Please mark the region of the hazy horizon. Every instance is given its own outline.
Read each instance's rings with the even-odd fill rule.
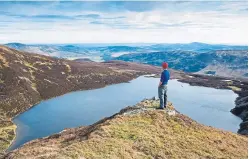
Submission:
[[[210,43],[196,42],[180,43],[28,43],[14,42],[10,42],[8,43],[3,43],[0,45],[12,44],[16,43],[20,44],[29,45],[94,45],[113,46],[141,46],[158,45],[162,45],[179,44],[191,44],[195,43],[211,45],[221,45],[238,46],[248,46],[248,44],[236,44],[220,43]]]

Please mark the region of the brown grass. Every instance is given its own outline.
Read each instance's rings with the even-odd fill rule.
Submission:
[[[0,60],[2,62],[3,66],[5,66],[5,67],[9,67],[9,64],[8,62],[4,56],[0,54]],[[1,63],[0,64],[1,64]],[[1,65],[0,65],[1,66]]]
[[[8,124],[8,125],[1,127],[0,128],[0,151],[6,150],[10,145],[12,140],[13,140],[15,135],[14,132],[16,128],[16,126],[12,124],[11,125],[9,121]]]

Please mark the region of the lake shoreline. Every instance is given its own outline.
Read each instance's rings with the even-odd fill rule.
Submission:
[[[206,87],[198,87],[200,86],[193,87],[189,85],[191,84],[187,84],[188,87],[185,86],[187,85],[183,83],[178,85],[182,85],[183,84],[185,89],[185,87],[187,88],[189,87],[194,88],[199,88],[203,89]],[[134,79],[134,81],[138,80],[139,77],[140,78],[145,77],[145,79],[150,79],[151,77],[152,76],[144,75],[143,76],[139,76],[138,78]],[[73,92],[70,92],[59,97],[63,98],[64,95],[68,95],[77,93],[81,93],[81,91],[77,91]],[[174,86],[175,81],[177,81],[177,79],[171,79],[173,83],[170,84],[170,87],[176,88],[178,88]],[[157,77],[156,80],[157,81],[153,84],[150,83],[149,85],[155,86],[155,90],[156,89],[157,83],[159,79]],[[114,84],[112,85],[108,86],[110,87],[114,87],[120,85],[118,84]],[[94,91],[95,91],[101,90],[100,91],[104,88],[98,88],[98,89],[94,89]],[[153,96],[147,96],[141,95],[145,98],[151,97]],[[202,123],[203,122],[197,121],[199,122],[205,125],[210,125],[208,124]],[[76,127],[81,126],[79,125],[77,126],[68,126],[71,127]],[[225,128],[219,127],[215,127],[218,128],[223,129]],[[82,91],[86,93],[89,91]],[[125,82],[128,83],[133,83],[131,82]],[[77,99],[75,96],[74,98],[77,100]],[[83,125],[86,125],[82,123],[80,123]],[[149,91],[144,91],[147,92],[151,92]],[[176,94],[174,93],[169,93],[172,94]],[[83,94],[80,96],[84,96]],[[56,105],[59,105],[57,104],[53,103]],[[43,107],[42,105],[42,107],[40,106],[42,109]],[[30,109],[34,108],[36,107],[33,107]],[[235,132],[234,130],[231,132]],[[44,136],[48,136],[50,135],[46,135]],[[179,91],[181,88],[180,86]],[[195,92],[194,90],[196,89],[192,90]],[[155,78],[151,78],[153,79]],[[131,81],[133,81],[132,79]],[[155,81],[155,80],[152,80],[154,81]],[[108,88],[107,86],[106,88]],[[65,98],[67,96],[64,97]],[[185,112],[184,114],[186,114]],[[108,116],[107,114],[106,116]],[[74,120],[76,120],[75,118]],[[67,125],[66,127],[68,127]],[[229,131],[228,129],[227,131]]]
[[[218,89],[227,89],[231,90],[236,94],[239,96],[234,100],[235,105],[236,106],[229,111],[234,115],[237,116],[242,119],[242,121],[239,128],[237,133],[241,134],[242,135],[248,135],[248,80],[246,79],[242,79],[223,77],[212,76],[208,76],[197,74],[189,74],[189,78],[184,78],[179,80],[179,81],[184,83],[188,83],[193,86],[199,86],[210,87]]]
[[[108,86],[111,85],[120,84],[118,83],[112,83],[114,84],[109,84],[102,87],[91,88],[87,89],[81,89],[65,93],[65,94],[60,95],[56,96],[46,99],[44,99],[36,103],[24,111],[19,113],[20,114],[17,114],[13,117],[12,117],[10,121],[11,121],[12,125],[16,126],[15,127],[14,132],[14,137],[11,142],[7,150],[6,151],[6,152],[10,152],[8,150],[12,145],[16,138],[16,130],[18,126],[12,121],[18,116],[33,108],[37,105],[43,101],[44,101],[55,98],[61,96],[65,95],[66,94],[75,92],[80,91],[90,90],[103,88]],[[126,82],[120,82],[122,83],[126,83],[130,81],[139,77],[141,76],[136,76],[138,77],[135,77]]]
[[[103,88],[111,85],[120,84],[120,83],[112,83],[114,84],[109,84],[102,87],[91,88],[87,89],[81,89],[73,91],[68,92],[64,94],[56,96],[46,99],[44,99],[38,102],[30,107],[24,111],[18,114],[17,114],[10,120],[12,124],[13,125],[15,126],[14,133],[14,137],[11,142],[6,151],[7,152],[13,151],[8,149],[13,145],[13,144],[16,138],[17,133],[16,130],[18,126],[19,125],[16,125],[13,121],[16,117],[24,113],[29,110],[30,110],[36,106],[43,101],[46,101],[60,96],[67,95],[65,94],[81,91],[94,90]],[[146,75],[137,76],[136,76],[132,78],[128,81],[124,82],[120,82],[123,83],[127,83],[137,78],[142,76],[146,76],[147,75],[145,74]],[[149,76],[151,75],[149,74],[147,74]],[[153,75],[154,75],[156,74],[151,74]]]

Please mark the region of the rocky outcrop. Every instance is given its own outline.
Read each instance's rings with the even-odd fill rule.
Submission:
[[[244,135],[248,135],[248,83],[246,82],[242,82],[240,86],[240,90],[234,92],[236,92],[239,96],[238,98],[237,96],[235,103],[236,105],[237,106],[230,111],[235,115],[239,117],[243,120],[241,124],[240,125],[240,130],[239,128],[238,133]]]
[[[248,154],[247,149],[247,137],[200,124],[186,116],[174,110],[173,105],[169,103],[166,110],[158,110],[154,108],[159,107],[159,100],[144,100],[134,106],[127,107],[111,117],[105,118],[94,124],[86,127],[82,127],[64,130],[60,133],[45,138],[34,140],[25,144],[20,148],[9,153],[5,157],[6,159],[49,158],[57,159],[58,158],[85,158],[87,159],[96,158],[169,158],[173,159],[184,158],[188,159],[193,158],[229,158],[233,159],[242,158],[247,158]]]

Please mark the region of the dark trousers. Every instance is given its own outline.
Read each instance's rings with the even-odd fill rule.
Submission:
[[[158,94],[160,101],[160,108],[165,108],[167,105],[167,85],[161,85],[158,89]]]

